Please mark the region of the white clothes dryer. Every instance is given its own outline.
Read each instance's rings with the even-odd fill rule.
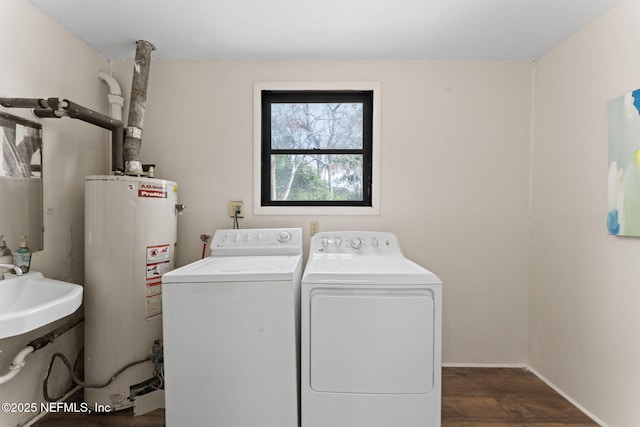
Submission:
[[[173,427],[223,426],[228,427],[298,427],[298,354],[299,290],[302,268],[302,229],[263,229],[217,230],[211,242],[211,256],[163,275],[163,311],[166,426]]]
[[[301,427],[439,427],[441,423],[441,347],[442,283],[436,275],[404,257],[395,236],[391,233],[377,232],[323,232],[315,235],[312,239],[301,287]]]

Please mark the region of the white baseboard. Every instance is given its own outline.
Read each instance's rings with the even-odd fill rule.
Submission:
[[[577,402],[562,390],[532,367],[527,367],[527,371],[528,370],[535,375],[550,387],[563,397],[580,410],[591,419],[602,427],[609,427],[609,426],[585,408]]]
[[[492,363],[442,363],[442,367],[449,367],[472,368],[514,368],[529,369],[526,364],[518,363],[511,363],[513,364],[507,363],[498,364]]]

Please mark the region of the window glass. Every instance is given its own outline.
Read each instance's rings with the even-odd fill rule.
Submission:
[[[273,200],[305,201],[362,201],[364,184],[363,177],[363,156],[358,154],[336,155],[307,155],[285,154],[272,156],[271,164],[274,171],[270,193]]]
[[[371,206],[372,142],[373,91],[262,91],[262,135],[261,196],[262,206],[301,206],[305,205],[328,206]]]
[[[271,147],[277,149],[327,149],[331,148],[346,149],[358,149],[363,147],[363,103],[278,103],[271,105]]]

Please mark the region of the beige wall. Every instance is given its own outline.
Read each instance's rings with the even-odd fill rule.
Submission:
[[[3,0],[0,4],[0,14],[3,18],[0,27],[0,55],[2,67],[0,74],[0,95],[10,97],[59,97],[69,99],[103,113],[107,113],[106,88],[96,77],[97,73],[108,69],[108,63],[104,57],[45,16],[26,0]],[[84,215],[84,175],[107,173],[107,133],[85,123],[66,118],[58,120],[51,119],[43,121],[44,187],[44,250],[34,255],[31,269],[43,272],[45,276],[81,284],[83,277]],[[42,383],[51,355],[56,351],[61,351],[73,361],[82,345],[82,327],[77,327],[54,343],[27,358],[27,365],[19,375],[8,383],[0,385],[0,402],[40,402],[42,398]],[[52,330],[50,325],[24,335],[0,340],[0,375],[4,375],[14,355],[30,341]],[[68,377],[62,364],[56,363],[49,393],[54,396],[69,387]],[[12,426],[32,417],[32,413],[0,413],[0,426]],[[27,110],[4,110],[34,120],[39,120]]]
[[[142,153],[142,162],[157,163],[157,176],[179,182],[179,200],[188,207],[178,224],[179,265],[199,259],[202,247],[198,236],[233,226],[226,209],[228,200],[243,200],[249,209],[241,227],[301,226],[308,237],[309,221],[320,220],[320,230],[385,230],[397,233],[407,256],[437,273],[444,282],[444,328],[443,359],[447,363],[525,364],[527,357],[527,283],[530,122],[532,64],[527,62],[438,62],[434,61],[394,62],[266,62],[174,61],[154,60],[151,67]],[[380,216],[252,216],[253,169],[253,82],[344,81],[380,81],[382,89],[381,210]],[[131,60],[114,64],[113,71],[127,93],[132,71]]]
[[[607,139],[607,101],[640,86],[640,3],[636,0],[621,0],[617,6],[539,60],[536,67],[535,116],[533,162],[533,206],[530,302],[530,364],[538,371],[606,424],[618,427],[640,426],[640,363],[640,324],[639,239],[608,236],[606,227]]]

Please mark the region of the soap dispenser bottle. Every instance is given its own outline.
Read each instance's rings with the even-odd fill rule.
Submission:
[[[4,235],[0,235],[0,263],[9,264],[13,263],[12,262],[11,251],[6,245],[6,243],[4,239]]]
[[[13,264],[21,268],[22,272],[26,274],[29,270],[31,258],[31,251],[28,247],[28,240],[26,236],[21,236],[20,247],[14,251],[13,256]]]

